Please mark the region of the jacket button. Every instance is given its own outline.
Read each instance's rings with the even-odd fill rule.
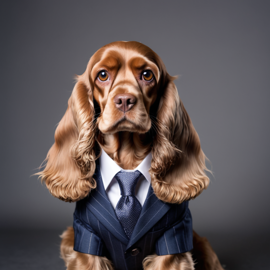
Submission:
[[[131,251],[131,255],[134,256],[138,255],[140,252],[141,251],[137,248],[136,248]]]

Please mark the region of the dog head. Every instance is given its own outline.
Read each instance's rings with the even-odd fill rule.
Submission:
[[[149,59],[157,59],[156,54],[142,44],[135,42],[115,42],[104,47],[94,54],[89,63],[83,80],[89,80],[94,99],[98,104],[100,108],[100,115],[97,119],[98,129],[104,134],[110,134],[122,131],[126,131],[140,133],[145,133],[150,130],[151,126],[150,113],[150,109],[157,97],[158,93],[158,85],[160,78],[160,70],[157,62]]]
[[[128,132],[141,135],[150,138],[149,143],[152,154],[152,161],[150,171],[152,186],[157,197],[165,202],[178,203],[195,197],[208,186],[209,179],[206,175],[205,156],[200,146],[200,140],[180,99],[172,77],[168,74],[162,61],[157,54],[148,47],[138,42],[113,42],[99,49],[91,58],[84,73],[77,77],[77,82],[70,97],[67,110],[55,131],[55,142],[47,154],[45,169],[39,174],[53,195],[65,201],[77,201],[85,197],[97,184],[92,177],[96,167],[95,162],[99,155],[103,137],[124,132]]]

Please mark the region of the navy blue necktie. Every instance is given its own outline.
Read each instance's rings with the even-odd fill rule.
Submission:
[[[115,177],[119,184],[122,196],[117,203],[115,211],[118,218],[128,238],[130,238],[137,221],[140,215],[142,207],[140,203],[135,196],[135,188],[138,181],[141,175],[141,173],[137,170],[134,172],[129,172],[121,171],[116,174]]]

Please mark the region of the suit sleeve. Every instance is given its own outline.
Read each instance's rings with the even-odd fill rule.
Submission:
[[[104,251],[104,247],[103,242],[100,237],[96,234],[89,224],[83,223],[81,219],[79,219],[74,213],[74,219],[73,226],[75,235],[74,244],[74,250],[79,252],[84,253],[100,256],[105,256]]]
[[[175,224],[169,229],[157,240],[155,248],[156,250],[157,255],[164,255],[184,253],[190,251],[193,247],[193,238],[192,219],[191,214],[189,209],[187,208],[183,219]]]

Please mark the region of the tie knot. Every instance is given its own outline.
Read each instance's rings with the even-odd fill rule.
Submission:
[[[123,196],[134,196],[135,194],[135,188],[138,181],[141,175],[141,173],[137,170],[133,172],[122,171],[118,172],[115,176],[117,181],[118,181],[120,188],[122,197]]]

